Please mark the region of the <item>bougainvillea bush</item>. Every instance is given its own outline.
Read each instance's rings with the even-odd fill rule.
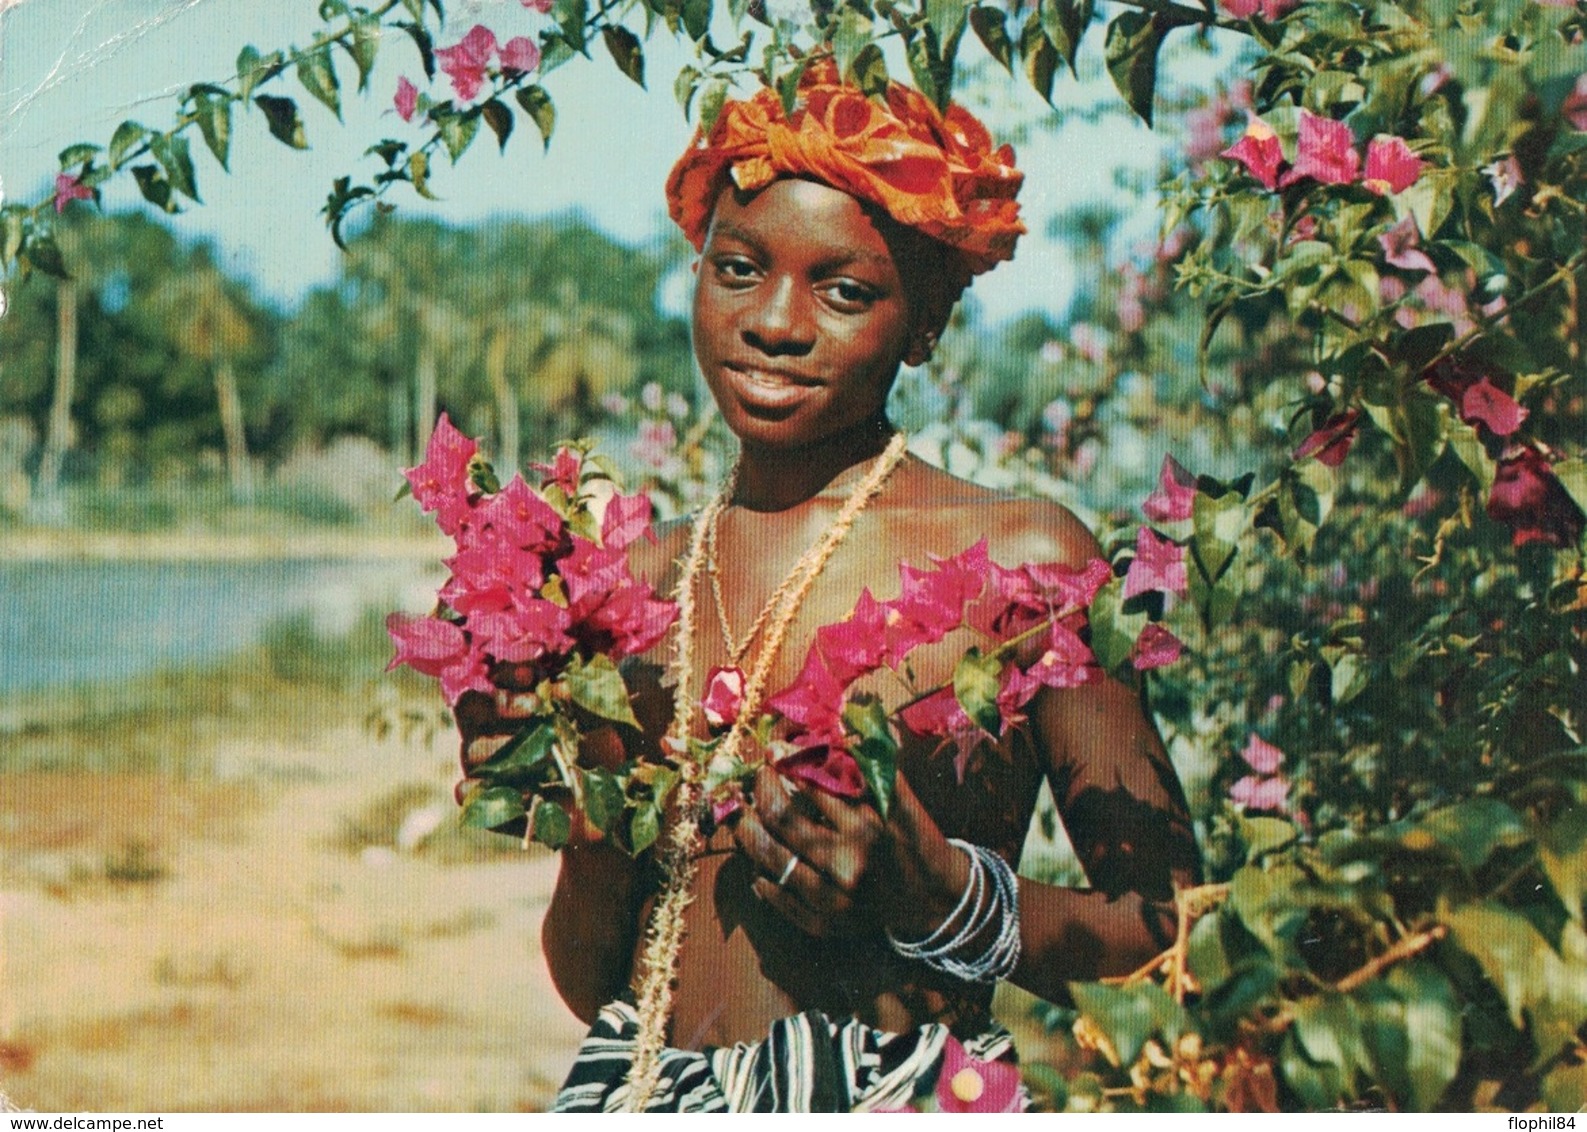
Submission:
[[[128,122],[104,145],[68,145],[52,196],[3,209],[3,263],[18,271],[66,271],[49,229],[58,210],[87,207],[106,178],[129,173],[157,208],[196,196],[195,137],[221,162],[244,108],[288,147],[306,143],[295,97],[339,105],[338,65],[392,105],[401,124],[331,189],[324,213],[336,238],[358,209],[422,193],[486,129],[504,147],[521,121],[552,138],[557,67],[605,55],[616,81],[645,81],[646,35],[684,37],[697,53],[670,85],[685,113],[709,123],[729,91],[770,84],[790,100],[808,60],[826,54],[867,91],[896,72],[945,102],[963,62],[992,60],[1048,98],[1069,70],[1098,54],[1130,111],[1185,140],[1163,183],[1163,244],[1106,284],[1117,301],[1030,362],[1058,381],[1095,377],[1085,398],[1058,396],[991,427],[959,419],[929,438],[945,456],[1012,479],[1083,496],[1146,390],[1177,389],[1160,477],[1127,513],[1108,498],[1110,575],[1092,602],[1085,644],[1099,664],[1139,680],[1195,795],[1211,884],[1181,894],[1176,946],[1132,977],[1071,987],[1072,1001],[1046,1011],[1062,1044],[1051,1062],[1025,1069],[1039,1101],[1059,1108],[1390,1109],[1577,1109],[1587,1102],[1587,748],[1582,737],[1587,586],[1582,557],[1587,485],[1582,293],[1587,234],[1587,10],[1574,0],[1019,0],[1001,3],[527,0],[474,29],[444,24],[437,0],[391,0],[364,8],[327,0],[309,47],[242,51],[235,79],[190,87],[169,127]],[[680,507],[696,499],[710,462],[658,411],[638,443]],[[1174,76],[1177,48],[1199,37],[1233,47],[1239,74]],[[1195,357],[1172,353],[1194,323]]]

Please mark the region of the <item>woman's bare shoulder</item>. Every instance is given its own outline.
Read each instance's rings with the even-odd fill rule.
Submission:
[[[1074,566],[1100,554],[1099,543],[1087,527],[1067,508],[1055,501],[1024,498],[973,484],[925,463],[915,463],[895,500],[899,505],[899,521],[906,526],[930,526],[931,535],[922,541],[932,544],[932,554],[953,553],[985,538],[991,558],[1005,567],[1034,562],[1060,562]],[[927,533],[916,530],[912,538]]]

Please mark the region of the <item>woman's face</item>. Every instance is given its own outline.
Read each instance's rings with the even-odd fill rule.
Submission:
[[[920,320],[912,311],[892,248],[857,199],[823,184],[791,179],[777,181],[746,201],[727,190],[719,198],[702,253],[693,309],[693,341],[697,361],[727,424],[742,440],[774,447],[803,447],[879,415],[901,361],[920,352]]]

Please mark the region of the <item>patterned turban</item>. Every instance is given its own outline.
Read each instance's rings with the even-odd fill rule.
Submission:
[[[1016,238],[1025,231],[1014,199],[1023,179],[1009,145],[994,149],[987,130],[974,116],[955,103],[943,114],[919,91],[889,82],[883,105],[840,81],[834,62],[825,58],[812,64],[803,75],[793,115],[785,115],[778,93],[764,88],[747,100],[726,102],[707,137],[698,133],[673,168],[666,184],[670,215],[698,251],[702,246],[718,194],[729,184],[752,193],[787,175],[814,179],[880,208],[896,221],[956,250],[969,277],[1012,257]]]

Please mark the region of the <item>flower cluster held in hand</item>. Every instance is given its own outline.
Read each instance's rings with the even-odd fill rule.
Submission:
[[[499,666],[511,666],[514,686],[528,686],[559,673],[576,656],[584,660],[600,654],[615,660],[647,650],[661,639],[677,615],[674,604],[656,599],[651,587],[630,575],[626,549],[637,538],[650,536],[650,504],[644,496],[611,496],[597,531],[579,532],[586,516],[580,491],[584,471],[582,455],[563,448],[552,465],[537,466],[547,477],[538,493],[518,474],[497,491],[477,460],[478,443],[458,432],[443,414],[430,440],[424,462],[406,473],[415,498],[456,543],[456,553],[445,561],[452,573],[439,592],[440,610],[427,616],[390,615],[386,626],[398,649],[390,667],[406,664],[439,680],[449,706],[469,690],[491,693]]]

